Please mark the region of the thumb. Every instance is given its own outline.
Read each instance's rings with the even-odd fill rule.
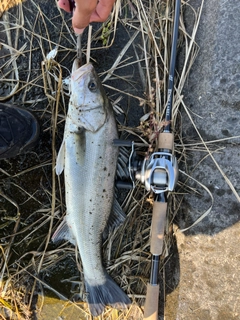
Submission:
[[[84,28],[88,26],[90,21],[90,15],[82,15],[81,11],[78,11],[77,6],[76,8],[73,15],[72,20],[72,25],[75,32],[75,33],[79,34],[83,33],[84,29]]]
[[[76,6],[73,14],[72,21],[72,25],[74,29],[75,32],[78,33],[78,34],[83,32],[84,28],[88,26],[89,25],[91,16],[95,9],[96,8],[97,0],[91,0],[86,3],[86,0],[76,0]],[[66,0],[62,0],[60,1],[64,1]]]

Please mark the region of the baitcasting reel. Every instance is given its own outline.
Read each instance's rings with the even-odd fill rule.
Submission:
[[[131,189],[135,187],[135,180],[139,180],[144,184],[147,191],[152,190],[155,194],[159,194],[168,191],[173,191],[177,183],[178,177],[178,163],[176,157],[169,152],[168,149],[163,149],[163,151],[155,152],[149,157],[144,158],[139,156],[136,152],[134,146],[134,142],[127,140],[121,140],[115,139],[113,143],[115,146],[122,147],[131,147],[131,152],[129,158],[128,164],[128,168],[130,180],[128,181],[116,181],[116,187],[121,188]]]

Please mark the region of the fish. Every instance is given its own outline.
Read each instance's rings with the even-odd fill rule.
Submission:
[[[114,185],[118,154],[118,148],[113,145],[113,140],[118,138],[117,126],[112,106],[104,90],[100,80],[92,64],[88,63],[79,67],[79,62],[76,58],[73,65],[70,83],[70,98],[64,131],[63,141],[58,154],[56,164],[56,174],[59,175],[64,171],[66,209],[66,216],[52,237],[53,242],[65,239],[77,245],[82,261],[87,302],[92,315],[97,316],[103,313],[105,306],[109,305],[118,309],[126,309],[130,304],[130,299],[125,293],[108,274],[102,263],[102,235],[107,230],[116,227],[124,221],[125,215],[122,210],[114,195]]]

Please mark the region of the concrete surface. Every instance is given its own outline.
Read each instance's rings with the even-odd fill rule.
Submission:
[[[184,233],[176,231],[180,264],[180,280],[178,288],[167,299],[166,319],[189,320],[221,320],[240,319],[240,204],[209,155],[192,173],[193,177],[208,187],[214,198],[214,203],[211,213],[197,225]],[[197,37],[197,42],[200,47],[199,55],[191,71],[188,84],[185,88],[184,99],[190,110],[195,123],[204,140],[208,141],[240,135],[240,43],[239,39],[240,29],[240,1],[212,0],[205,2]],[[240,153],[239,146],[240,138],[215,143],[214,149],[222,148],[212,154],[223,171],[232,183],[238,194],[240,194],[240,171],[239,167]],[[198,186],[194,185],[202,194],[201,196],[193,195],[186,197],[186,207],[179,218],[178,227],[184,228],[190,225],[199,217],[200,213],[210,205],[211,201],[209,195]],[[195,138],[195,142],[200,140],[185,114],[183,124],[186,139]],[[206,152],[192,151],[188,161],[190,172],[198,162],[206,156]],[[189,3],[197,8],[201,1],[193,0]],[[192,21],[186,10],[186,21]]]

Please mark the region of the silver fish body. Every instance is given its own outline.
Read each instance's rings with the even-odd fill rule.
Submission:
[[[61,227],[55,239],[61,237],[60,233],[69,240],[75,240],[82,260],[87,299],[92,316],[96,316],[102,313],[106,304],[116,308],[125,308],[131,302],[127,296],[111,278],[107,273],[102,264],[101,252],[102,240],[102,234],[108,222],[114,202],[114,183],[118,152],[117,148],[113,144],[113,140],[118,137],[116,124],[112,107],[106,95],[99,79],[92,65],[87,64],[79,68],[73,67],[71,79],[71,94],[68,113],[65,125],[64,138],[57,160],[56,173],[60,174],[64,168],[67,215],[66,220],[67,225],[70,230],[71,236],[67,235],[65,228]]]

